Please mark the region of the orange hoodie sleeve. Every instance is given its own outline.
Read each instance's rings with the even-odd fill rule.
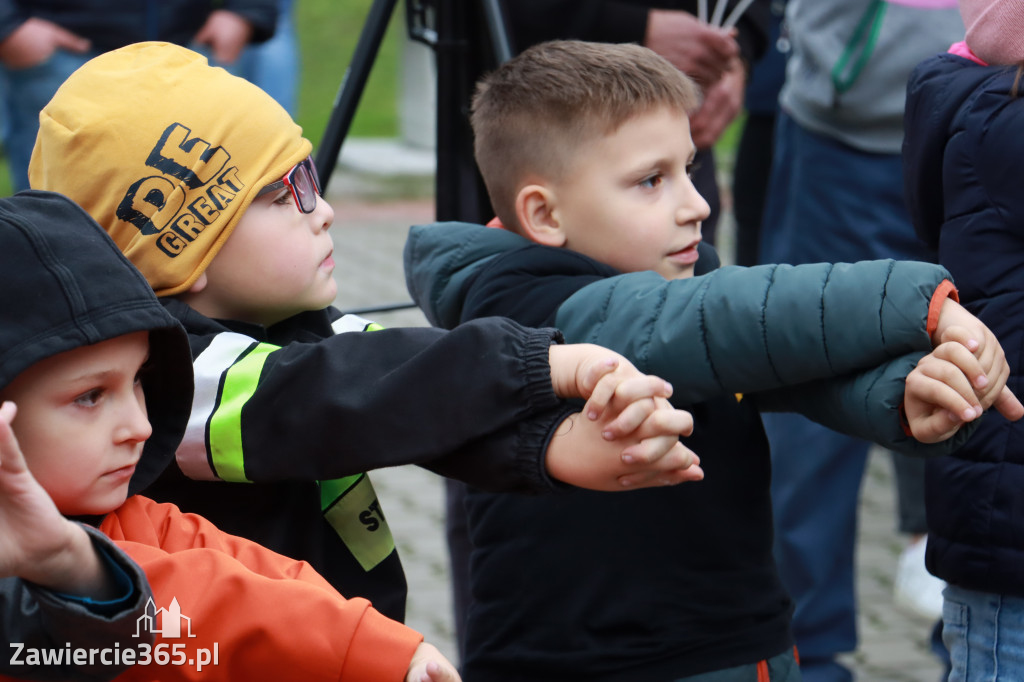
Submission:
[[[155,654],[147,665],[136,665],[118,679],[197,680],[345,680],[403,682],[414,651],[423,639],[419,633],[378,613],[365,598],[345,599],[305,562],[294,561],[247,540],[223,532],[198,515],[182,513],[175,505],[158,503],[136,495],[115,512],[104,518],[100,528],[143,568],[152,587],[155,607],[162,612],[154,621],[163,632],[157,634],[152,651],[184,663],[158,665]],[[170,632],[164,623],[174,620],[181,633]],[[208,661],[200,671],[194,663],[200,660]]]

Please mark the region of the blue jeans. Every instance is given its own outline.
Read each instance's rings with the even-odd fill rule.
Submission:
[[[95,53],[81,54],[58,51],[45,62],[30,68],[13,70],[0,67],[0,85],[3,91],[3,114],[2,139],[9,163],[13,188],[15,192],[28,189],[28,167],[39,126],[39,113],[70,74],[95,55]]]
[[[296,113],[301,66],[301,58],[293,16],[293,0],[278,0],[279,16],[274,36],[266,42],[245,48],[236,64],[226,67],[229,71],[254,83],[270,95],[294,117]]]
[[[1024,598],[975,591],[947,585],[944,592],[943,621],[943,640],[950,653],[952,666],[948,682],[1015,681],[1024,679]]]

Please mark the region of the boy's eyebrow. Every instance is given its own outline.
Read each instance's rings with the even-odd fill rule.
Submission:
[[[69,382],[78,382],[101,381],[117,375],[121,373],[120,369],[110,368],[105,368],[92,371],[87,370],[80,374],[76,374],[68,379]],[[148,353],[135,371],[136,373],[144,369],[147,364],[150,360],[150,353]]]
[[[108,379],[113,375],[118,373],[112,369],[102,369],[94,371],[86,371],[80,374],[74,375],[68,378],[67,383],[73,384],[97,382]]]

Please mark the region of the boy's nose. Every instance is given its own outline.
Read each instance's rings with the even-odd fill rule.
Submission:
[[[128,401],[121,415],[121,420],[116,435],[117,442],[145,442],[152,434],[152,426],[148,419],[144,399]]]
[[[709,217],[711,210],[709,204],[690,182],[688,187],[685,189],[676,212],[676,220],[678,225],[684,225],[695,222],[702,222]]]
[[[317,203],[312,215],[316,231],[318,232],[327,230],[332,226],[335,214],[332,206],[322,196],[317,195]]]

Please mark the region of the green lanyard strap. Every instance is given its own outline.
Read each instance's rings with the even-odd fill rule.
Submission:
[[[850,89],[859,76],[863,68],[872,55],[879,35],[887,4],[884,0],[873,0],[862,16],[843,52],[833,68],[831,74],[831,80],[837,93],[842,94]],[[857,59],[848,70],[848,66],[851,60],[859,52]]]

